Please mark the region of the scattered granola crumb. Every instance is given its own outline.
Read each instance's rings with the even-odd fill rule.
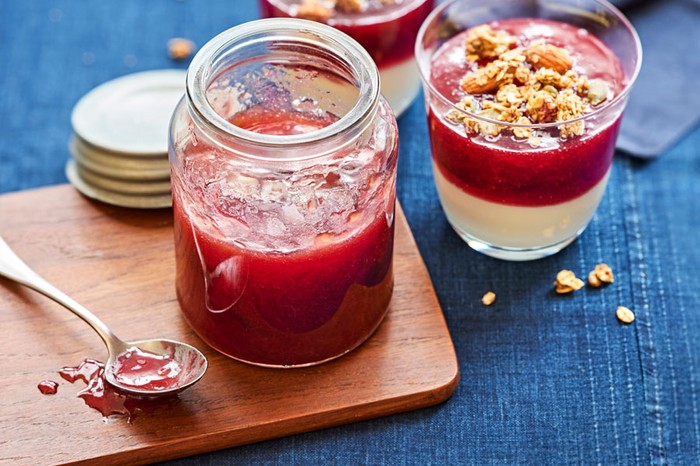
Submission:
[[[595,273],[595,271],[591,271],[588,276],[588,280],[587,278],[588,283],[591,287],[598,288],[603,285],[602,284],[602,283],[598,278]]]
[[[567,270],[561,270],[557,275],[555,283],[554,281],[555,289],[556,293],[560,294],[564,294],[573,292],[582,288],[584,284],[584,282],[575,276],[574,272]]]
[[[631,324],[635,319],[635,314],[629,308],[622,306],[618,306],[616,311],[616,315],[619,321],[625,324]]]
[[[169,57],[174,60],[178,60],[179,61],[184,60],[190,57],[194,51],[196,45],[191,40],[183,38],[173,38],[168,41],[167,45]]]
[[[614,276],[611,268],[605,263],[600,264],[596,265],[594,270],[589,273],[588,280],[589,285],[593,287],[597,288],[605,284],[610,284],[614,282]]]
[[[487,306],[489,306],[495,302],[496,298],[496,294],[490,291],[486,293],[485,293],[482,298],[482,303]]]

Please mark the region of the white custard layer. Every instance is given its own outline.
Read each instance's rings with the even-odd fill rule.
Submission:
[[[380,68],[379,71],[381,82],[381,91],[383,95],[388,101],[396,116],[400,116],[412,102],[419,92],[421,82],[418,67],[413,57],[410,57],[405,60],[389,66]]]
[[[433,161],[433,173],[438,193],[447,218],[456,230],[484,243],[501,248],[512,249],[532,249],[546,247],[575,237],[590,221],[605,191],[610,171],[594,186],[587,192],[575,199],[554,205],[532,207],[507,205],[484,200],[466,193],[456,185],[447,180]]]

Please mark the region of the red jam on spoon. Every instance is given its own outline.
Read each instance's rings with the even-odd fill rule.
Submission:
[[[144,389],[156,391],[177,388],[180,382],[180,374],[184,367],[170,354],[162,355],[142,350],[136,347],[132,347],[119,355],[114,366],[114,378],[122,386],[138,389]]]

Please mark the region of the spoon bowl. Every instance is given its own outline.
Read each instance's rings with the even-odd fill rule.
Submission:
[[[21,260],[0,236],[0,275],[35,290],[67,308],[91,326],[101,337],[108,349],[108,359],[104,369],[104,376],[107,382],[126,395],[149,398],[173,395],[191,386],[202,378],[208,367],[207,359],[201,352],[192,346],[178,341],[160,339],[126,342],[120,339],[99,319],[87,309],[42,278]]]
[[[171,395],[178,393],[199,381],[206,371],[208,363],[206,358],[199,350],[192,346],[181,342],[165,339],[155,339],[130,342],[124,342],[124,349],[118,353],[110,353],[106,363],[104,375],[107,382],[119,390],[133,396],[148,397]],[[140,367],[134,371],[134,366]]]

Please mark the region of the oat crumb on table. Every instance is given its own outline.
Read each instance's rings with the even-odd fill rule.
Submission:
[[[174,60],[184,60],[190,57],[194,51],[195,45],[191,40],[183,38],[171,38],[167,44],[169,57]]]
[[[582,288],[584,284],[582,280],[576,277],[573,271],[567,270],[561,270],[557,275],[556,280],[554,283],[556,293],[561,294],[566,294],[578,290]]]
[[[631,324],[635,319],[635,314],[629,308],[622,306],[618,306],[616,311],[616,315],[619,321],[625,324]]]

